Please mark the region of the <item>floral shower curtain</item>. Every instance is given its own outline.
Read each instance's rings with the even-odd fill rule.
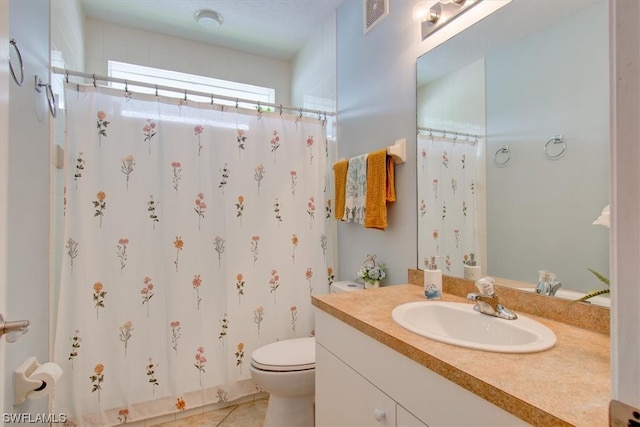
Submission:
[[[476,260],[481,248],[477,226],[478,200],[479,149],[478,144],[462,140],[457,142],[453,139],[441,136],[418,134],[417,142],[418,162],[418,218],[421,234],[419,241],[419,254],[421,258],[422,268],[426,268],[431,256],[437,256],[436,263],[443,273],[463,278],[465,260],[473,253]]]
[[[327,292],[333,279],[335,225],[331,218],[330,184],[327,171],[329,149],[324,122],[314,119],[166,99],[74,84],[66,87],[66,157],[64,219],[64,253],[54,345],[54,360],[65,370],[54,397],[54,410],[68,414],[76,425],[114,425],[210,404],[221,404],[258,391],[249,373],[250,353],[260,346],[278,340],[312,335],[314,328],[310,295]]]

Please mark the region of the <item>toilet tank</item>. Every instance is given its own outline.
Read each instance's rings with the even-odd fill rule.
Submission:
[[[351,291],[364,289],[364,284],[350,281],[337,281],[333,282],[330,288],[330,293],[338,293]]]

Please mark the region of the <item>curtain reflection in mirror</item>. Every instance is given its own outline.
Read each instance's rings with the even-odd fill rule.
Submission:
[[[446,274],[463,276],[463,260],[471,254],[477,254],[480,249],[477,225],[477,196],[478,168],[481,163],[476,143],[456,140],[447,136],[438,135],[431,133],[419,134],[417,139],[418,155],[418,180],[423,184],[419,186],[418,204],[420,228],[432,232],[424,234],[424,238],[419,241],[422,269],[430,256],[441,256],[440,266]]]

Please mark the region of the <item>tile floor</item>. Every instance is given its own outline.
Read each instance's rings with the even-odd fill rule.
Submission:
[[[226,427],[262,427],[267,407],[268,397],[213,411],[200,414],[177,420],[154,425],[153,427],[181,427],[194,426],[203,427],[207,426]]]

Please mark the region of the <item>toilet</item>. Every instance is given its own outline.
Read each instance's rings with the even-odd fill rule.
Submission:
[[[267,410],[264,422],[264,427],[281,427],[285,426],[308,427],[314,426],[315,366],[315,337],[306,337],[278,341],[261,347],[252,352],[250,370],[252,378],[261,389],[269,393],[269,398]],[[336,293],[362,289],[364,285],[351,282],[334,282],[331,287],[331,293]]]

